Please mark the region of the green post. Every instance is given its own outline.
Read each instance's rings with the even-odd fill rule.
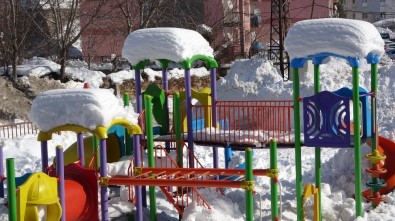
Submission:
[[[8,202],[8,207],[9,213],[8,217],[10,221],[16,221],[17,219],[17,212],[16,193],[15,173],[14,163],[14,159],[13,158],[10,158],[6,159],[7,186]]]
[[[271,180],[271,205],[272,221],[278,220],[278,177],[272,177]],[[274,139],[270,141],[270,169],[277,170],[277,143]]]
[[[125,154],[127,155],[131,155],[132,153],[132,145],[130,135],[129,136],[128,131],[125,127]],[[129,107],[130,101],[130,97],[128,93],[124,93],[123,98],[124,107]]]
[[[359,67],[352,67],[353,99],[353,108],[354,130],[354,156],[355,172],[354,170],[355,176],[355,191],[356,213],[356,217],[363,216],[362,203],[362,186],[361,181],[362,183],[361,160],[361,151],[360,128],[361,123],[360,118],[359,94]]]
[[[371,91],[374,92],[374,97],[371,101],[371,109],[372,113],[371,120],[371,125],[373,129],[372,134],[372,153],[377,149],[378,143],[378,131],[377,118],[377,114],[376,110],[377,110],[376,104],[378,93],[378,85],[377,81],[378,69],[378,65],[376,64],[371,64]]]
[[[183,168],[183,153],[182,136],[181,129],[182,125],[181,120],[180,99],[180,97],[179,93],[175,93],[173,97],[173,117],[175,129],[176,142],[177,154],[177,163],[179,168]]]
[[[322,220],[321,197],[321,148],[319,147],[315,147],[315,178],[316,182],[315,183],[317,189],[318,187],[318,200],[319,204],[318,219],[319,221]],[[317,94],[320,92],[320,66],[316,64],[314,64],[314,93]]]
[[[254,216],[253,215],[254,208],[253,207],[253,187],[254,189],[253,180],[253,173],[252,166],[253,168],[252,161],[252,149],[250,148],[246,148],[245,153],[246,164],[245,175],[245,182],[247,182],[247,184],[245,188],[246,192],[246,221],[253,221]]]
[[[293,92],[294,114],[295,137],[295,162],[296,184],[296,190],[297,216],[297,220],[303,220],[303,200],[302,196],[303,192],[302,180],[302,176],[301,153],[301,137],[300,120],[300,116],[299,93],[299,68],[293,68]]]
[[[152,97],[147,95],[145,96],[144,97],[144,102],[146,114],[145,113],[146,126],[145,130],[146,130],[147,141],[148,155],[148,167],[153,168],[151,167],[155,167],[154,154],[153,132],[152,119],[152,107],[151,105],[152,101]],[[157,220],[156,211],[156,203],[155,186],[149,186],[150,208],[150,219],[151,221],[155,221]]]
[[[93,145],[93,153],[96,153],[96,166],[95,164],[94,168],[98,169],[100,164],[100,151],[98,151],[99,146],[99,142],[97,138],[95,137],[97,136],[92,136],[93,142],[92,141]]]

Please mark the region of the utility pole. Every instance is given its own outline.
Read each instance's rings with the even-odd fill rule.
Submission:
[[[284,48],[284,40],[290,26],[289,9],[289,0],[271,0],[271,25],[270,36],[269,55],[269,59],[273,61],[273,63],[279,67],[282,76],[284,80],[289,80],[289,58]]]

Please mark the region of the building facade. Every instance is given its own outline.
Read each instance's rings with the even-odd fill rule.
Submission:
[[[373,23],[382,20],[391,18],[395,18],[395,0],[337,0],[340,6],[344,12],[345,17],[350,19],[354,19],[367,21]]]

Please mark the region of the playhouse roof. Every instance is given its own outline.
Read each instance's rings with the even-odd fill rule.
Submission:
[[[320,54],[321,53],[329,53],[347,57],[365,58],[370,53],[380,56],[384,53],[384,42],[376,28],[370,23],[364,21],[338,18],[326,18],[322,19],[316,19],[300,21],[294,24],[289,31],[285,40],[285,48],[291,58],[303,58]]]
[[[121,118],[128,119],[133,124],[137,123],[137,119],[131,115],[129,111],[124,108],[121,100],[114,96],[111,90],[105,89],[55,89],[39,94],[34,100],[29,115],[29,119],[42,131],[47,131],[60,126],[72,124],[82,126],[88,129],[93,130],[99,126],[108,127],[112,120]]]
[[[129,34],[124,43],[122,52],[122,56],[127,59],[132,65],[136,65],[138,63],[147,59],[152,61],[160,59],[164,59],[176,62],[180,62],[190,58],[195,55],[202,55],[210,57],[213,57],[213,50],[203,36],[197,32],[192,30],[177,28],[150,28],[146,29],[140,29]]]

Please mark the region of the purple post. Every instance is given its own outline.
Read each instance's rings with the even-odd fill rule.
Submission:
[[[48,166],[48,145],[47,141],[41,141],[41,151],[42,167],[42,172],[46,173],[46,170]]]
[[[136,104],[137,112],[140,114],[142,111],[142,100],[141,85],[141,81],[140,77],[141,73],[140,70],[135,70],[135,88]]]
[[[58,184],[58,193],[60,201],[61,207],[62,207],[62,211],[66,211],[65,202],[65,190],[64,171],[64,164],[63,147],[59,145],[56,148],[56,165],[57,163],[56,172],[58,179],[59,177]],[[66,217],[65,212],[62,212],[61,221],[65,221],[66,219]]]
[[[218,168],[218,147],[214,146],[213,147],[213,168]],[[216,176],[216,179],[218,179],[218,176]]]
[[[136,209],[135,220],[138,221],[143,221],[143,212],[142,207],[143,209],[142,200],[142,186],[139,186],[135,185],[135,189],[136,205]],[[141,157],[140,144],[139,135],[134,135],[133,139],[134,155],[134,167],[140,167],[141,165]]]
[[[4,144],[2,141],[0,144],[0,197],[3,198],[4,198],[4,177],[5,179],[4,172],[4,167],[3,156],[4,158],[3,153],[3,148]]]
[[[189,166],[190,168],[194,168],[194,155],[193,138],[192,119],[192,109],[191,111],[192,103],[191,83],[191,80],[190,69],[185,69],[185,81],[186,87],[185,85],[186,93],[186,104],[187,124],[187,135],[188,139],[189,159]]]
[[[78,156],[80,161],[80,165],[83,167],[85,167],[85,163],[84,150],[84,140],[83,135],[84,134],[80,133],[78,134],[77,135],[77,142]]]
[[[216,68],[211,68],[210,71],[210,77],[211,89],[212,107],[212,125],[213,127],[217,127],[217,111],[216,104],[217,100],[216,87]]]
[[[100,176],[103,177],[107,177],[107,165],[106,146],[106,140],[104,139],[100,139],[99,143],[100,147]],[[107,221],[109,220],[108,207],[108,199],[107,186],[101,186],[101,213],[102,221]]]
[[[168,126],[169,124],[169,116],[168,99],[168,83],[167,72],[167,68],[162,68],[162,85],[163,89],[165,92],[165,108],[166,120]],[[166,141],[168,142],[165,142],[165,147],[167,152],[170,153],[170,142]],[[169,131],[166,131],[166,134],[169,134]],[[169,129],[168,127],[167,129]]]

